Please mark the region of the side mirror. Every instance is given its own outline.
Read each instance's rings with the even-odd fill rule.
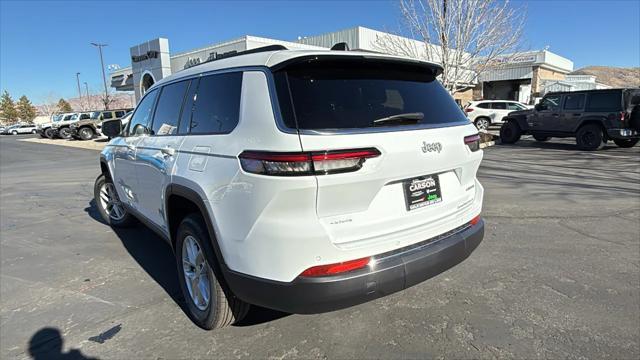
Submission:
[[[544,108],[542,104],[539,103],[534,106],[534,107],[536,111],[540,111],[545,109]]]
[[[102,124],[101,130],[102,134],[110,138],[112,138],[120,136],[123,129],[122,122],[119,118],[115,120],[111,120],[105,121]]]

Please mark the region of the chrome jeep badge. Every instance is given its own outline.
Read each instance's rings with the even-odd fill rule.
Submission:
[[[428,143],[425,141],[423,141],[423,144],[421,148],[423,152],[423,153],[432,152],[436,152],[440,153],[442,149],[442,147],[441,143],[437,142],[432,143]]]

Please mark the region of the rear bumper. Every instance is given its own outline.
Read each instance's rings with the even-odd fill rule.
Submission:
[[[466,225],[436,238],[376,256],[366,268],[335,276],[312,278],[299,277],[288,283],[262,279],[227,270],[225,274],[225,278],[234,294],[245,302],[290,313],[321,313],[352,306],[394,293],[422,282],[445,271],[466,259],[482,241],[484,234],[484,222],[482,220],[475,225]]]
[[[640,138],[640,132],[634,129],[608,129],[607,132],[608,137],[612,139],[636,139]]]

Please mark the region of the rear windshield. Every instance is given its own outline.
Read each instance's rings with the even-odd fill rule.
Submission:
[[[396,127],[449,124],[468,121],[458,105],[431,72],[426,68],[395,63],[368,62],[348,60],[307,63],[275,73],[275,77],[278,99],[285,125],[290,128],[313,130],[348,129],[359,129],[375,127]]]

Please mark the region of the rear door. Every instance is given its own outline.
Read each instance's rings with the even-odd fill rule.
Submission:
[[[397,64],[389,65],[346,61],[342,62],[317,63],[286,70],[286,75],[276,74],[276,82],[288,84],[290,93],[283,95],[283,85],[278,85],[281,110],[286,123],[291,127],[298,127],[303,151],[315,152],[368,149],[377,149],[382,155],[363,161],[359,171],[328,175],[318,175],[317,214],[333,242],[342,246],[371,241],[393,241],[388,235],[411,232],[452,219],[473,202],[475,174],[481,159],[481,152],[473,153],[464,142],[465,136],[477,133],[448,93],[431,74]]]
[[[490,105],[492,105],[493,114],[492,115],[492,123],[502,123],[503,121],[503,117],[507,115],[509,111],[508,111],[506,102],[494,102]]]
[[[586,96],[584,93],[576,93],[574,94],[566,94],[564,98],[563,104],[562,119],[558,124],[558,130],[564,132],[573,132],[577,127],[580,121],[582,115],[584,111]]]

